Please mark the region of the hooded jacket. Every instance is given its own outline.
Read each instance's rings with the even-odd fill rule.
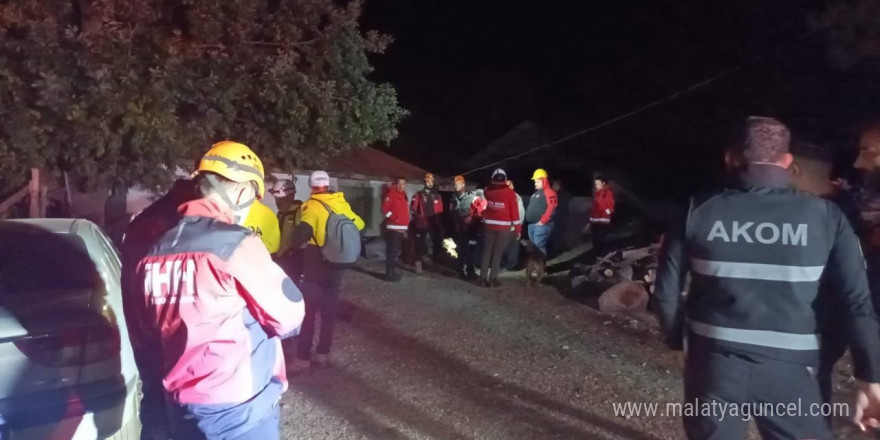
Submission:
[[[181,220],[162,236],[137,266],[133,286],[141,293],[129,326],[152,330],[159,335],[160,358],[154,360],[162,365],[163,383],[168,400],[180,416],[195,420],[199,429],[210,438],[234,438],[254,428],[272,410],[287,387],[284,356],[281,350],[280,337],[296,334],[304,315],[304,305],[300,291],[272,260],[259,238],[244,227],[232,224],[232,212],[209,199],[196,199],[180,206]]]
[[[408,228],[410,220],[410,215],[406,193],[398,190],[395,184],[391,184],[386,193],[382,206],[382,211],[383,215],[386,219],[386,225],[388,230],[399,232],[406,232]]]
[[[551,187],[547,178],[542,178],[539,180],[543,181],[543,189],[536,189],[530,200],[526,210],[525,221],[531,224],[541,223],[546,224],[553,221],[558,202],[556,193]]]
[[[521,225],[517,199],[516,194],[506,183],[491,183],[485,191],[485,196],[487,201],[487,205],[483,215],[486,229],[491,230],[501,230],[514,231],[521,234]]]
[[[615,209],[615,203],[613,191],[608,185],[603,188],[595,192],[591,210],[590,222],[593,223],[609,224]]]

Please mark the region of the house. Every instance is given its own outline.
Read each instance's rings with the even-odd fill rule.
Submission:
[[[396,158],[377,148],[368,147],[347,151],[327,161],[327,166],[322,168],[331,175],[331,190],[343,192],[354,211],[362,217],[366,224],[363,234],[368,237],[375,237],[381,235],[384,218],[381,209],[385,188],[397,175],[407,179],[407,193],[410,198],[423,187],[422,181],[426,171],[416,166]],[[268,187],[273,180],[291,179],[296,181],[296,199],[304,200],[309,197],[308,175],[314,170],[306,169],[298,170],[288,173],[269,167],[266,180]],[[142,210],[158,197],[155,192],[141,188],[128,190],[125,203],[125,212],[126,218]],[[267,193],[263,202],[274,210],[278,210],[273,196]],[[176,174],[180,177],[186,177],[187,173],[180,168]],[[109,215],[105,218],[111,218],[119,216]]]

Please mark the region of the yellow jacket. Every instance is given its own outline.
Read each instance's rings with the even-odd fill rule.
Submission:
[[[248,215],[245,221],[244,226],[250,229],[259,236],[270,254],[274,254],[278,251],[280,243],[280,227],[275,213],[267,206],[259,201],[255,201],[251,207]]]
[[[318,200],[328,205],[334,212],[345,216],[351,219],[359,230],[363,229],[365,225],[364,221],[356,214],[353,212],[351,207],[344,197],[343,192],[336,192],[332,193],[322,193],[312,195],[310,199],[306,200],[301,208],[302,212],[301,222],[309,225],[313,231],[313,235],[308,244],[319,246],[323,246],[325,241],[326,225],[329,214],[327,210]]]

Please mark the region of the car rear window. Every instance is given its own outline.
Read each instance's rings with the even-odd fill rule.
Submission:
[[[89,256],[85,243],[79,236],[68,233],[54,233],[31,226],[19,226],[11,227],[1,226],[0,231],[0,286],[0,296],[12,296],[31,292],[82,289],[94,289],[100,286],[100,277],[96,268]]]

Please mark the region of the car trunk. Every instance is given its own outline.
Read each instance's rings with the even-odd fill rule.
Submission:
[[[10,424],[20,418],[33,419],[36,414],[22,414],[44,408],[48,411],[76,412],[82,409],[82,386],[102,381],[120,379],[120,338],[116,318],[104,300],[106,294],[104,284],[81,239],[74,234],[25,231],[18,231],[12,239],[8,233],[0,234],[0,246],[3,250],[0,260],[0,371],[0,411]]]

